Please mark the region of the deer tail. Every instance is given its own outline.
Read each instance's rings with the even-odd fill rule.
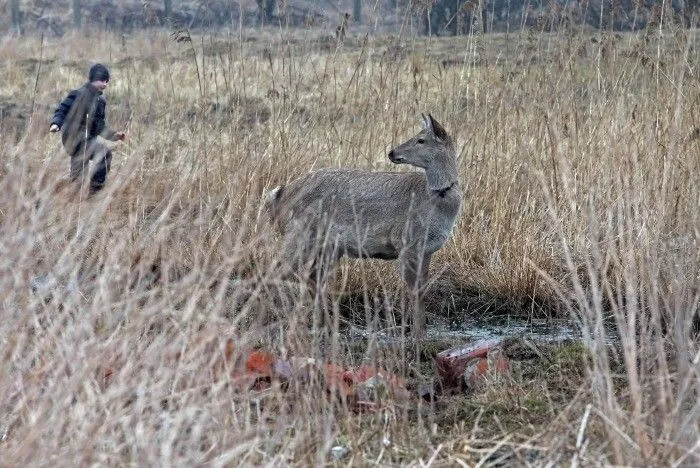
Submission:
[[[279,201],[284,191],[284,186],[278,186],[266,193],[264,205],[267,212],[270,218],[274,220],[277,216]]]

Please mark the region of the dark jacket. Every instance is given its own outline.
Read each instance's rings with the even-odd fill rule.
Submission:
[[[67,152],[72,155],[79,149],[81,143],[92,140],[99,136],[110,140],[114,139],[116,133],[107,126],[105,121],[106,115],[106,100],[100,91],[88,82],[80,88],[71,91],[59,105],[54,114],[51,123],[62,129],[62,142]]]

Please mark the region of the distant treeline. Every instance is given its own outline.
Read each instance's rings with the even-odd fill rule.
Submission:
[[[18,0],[10,0],[0,11],[5,11],[2,29],[12,28],[15,32],[38,31],[60,35],[68,28],[88,25],[120,30],[169,25],[194,28],[206,28],[243,25],[248,27],[263,24],[282,24],[289,27],[306,27],[325,24],[335,28],[340,10],[345,9],[350,19],[349,27],[362,22],[363,14],[380,14],[375,22],[382,23],[382,12],[386,12],[387,19],[392,16],[390,12],[405,11],[418,23],[423,33],[429,35],[458,35],[476,32],[493,32],[531,28],[553,31],[570,25],[582,25],[619,31],[641,29],[661,21],[696,27],[700,9],[700,0],[544,0],[379,0],[316,1],[304,0],[257,0],[253,2],[226,0]]]
[[[467,34],[476,31],[486,32],[512,30],[524,27],[536,27],[542,30],[556,30],[564,26],[585,24],[592,27],[619,31],[641,29],[664,20],[691,26],[696,26],[700,9],[700,0],[671,0],[664,2],[656,0],[476,0],[430,0],[419,3],[418,12],[424,15],[424,34],[450,35]]]

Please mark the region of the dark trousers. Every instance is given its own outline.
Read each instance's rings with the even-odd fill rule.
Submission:
[[[102,189],[106,181],[107,175],[110,170],[112,154],[110,149],[106,146],[94,140],[88,140],[85,142],[81,142],[71,156],[70,169],[70,175],[71,181],[78,182],[82,185],[84,181],[86,169],[88,169],[89,161],[93,160],[93,166],[90,179],[90,192],[94,193]]]

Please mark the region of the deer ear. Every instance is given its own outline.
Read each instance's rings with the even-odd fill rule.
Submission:
[[[430,123],[430,127],[434,135],[440,140],[447,141],[449,138],[446,131],[439,122],[434,119],[429,113],[428,116]]]
[[[430,115],[426,116],[425,114],[421,114],[421,127],[425,130],[433,132],[432,126],[432,123]]]

